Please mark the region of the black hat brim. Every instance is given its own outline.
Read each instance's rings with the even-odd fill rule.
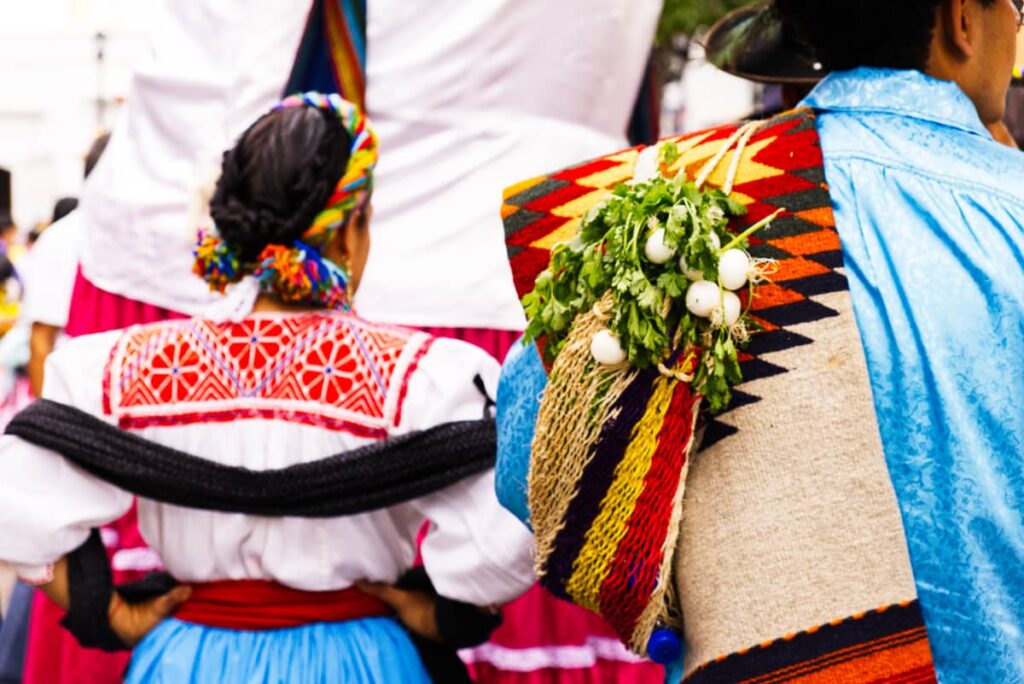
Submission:
[[[827,72],[806,47],[790,40],[772,2],[764,2],[751,5],[734,10],[714,25],[705,38],[706,59],[720,69],[736,76],[757,82],[792,84],[814,84],[826,76]]]

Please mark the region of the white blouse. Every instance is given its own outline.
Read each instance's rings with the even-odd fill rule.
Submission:
[[[80,246],[83,231],[80,212],[74,211],[46,229],[18,267],[25,288],[22,300],[21,318],[29,323],[42,323],[62,329],[66,327],[80,259]]]
[[[256,314],[236,324],[216,324],[199,319],[159,324],[75,339],[49,357],[44,396],[76,407],[158,443],[224,464],[258,470],[276,469],[354,449],[380,439],[449,422],[482,418],[486,400],[472,382],[478,373],[493,393],[499,365],[481,350],[465,343],[366,322],[350,314]],[[423,562],[440,594],[482,606],[505,602],[524,592],[533,581],[532,540],[526,528],[496,502],[492,470],[411,502],[364,514],[330,519],[274,518],[202,511],[139,500],[139,531],[180,582],[200,582],[224,579],[269,579],[305,591],[341,590],[362,579],[391,583],[413,564],[416,535],[426,519],[431,527],[422,548]],[[6,435],[0,439],[0,558],[14,564],[29,579],[84,542],[91,528],[111,522],[129,510],[133,496],[88,474],[54,453]]]

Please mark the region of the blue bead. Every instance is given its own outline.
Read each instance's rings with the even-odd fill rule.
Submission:
[[[682,656],[683,648],[681,637],[676,631],[666,628],[658,628],[652,634],[649,640],[647,649],[649,658],[657,664],[666,666],[676,661]]]

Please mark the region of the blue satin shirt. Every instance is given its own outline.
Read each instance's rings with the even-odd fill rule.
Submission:
[[[819,113],[818,128],[857,321],[864,346],[884,450],[903,517],[913,567],[940,683],[1024,683],[1024,154],[997,144],[984,128],[973,105],[958,86],[911,71],[860,69],[828,76],[804,101]]]

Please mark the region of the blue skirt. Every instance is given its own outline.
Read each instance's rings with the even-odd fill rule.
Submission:
[[[33,592],[32,588],[18,581],[14,589],[6,618],[0,627],[0,684],[18,684],[22,681]]]
[[[415,648],[404,631],[392,618],[368,618],[338,623],[318,623],[296,628],[257,632],[211,628],[171,619],[166,620],[147,635],[134,651],[126,679],[127,684],[303,684],[337,683],[368,684],[431,684]]]

